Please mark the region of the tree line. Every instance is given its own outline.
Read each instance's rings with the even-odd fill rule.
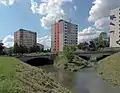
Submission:
[[[107,47],[109,47],[109,40],[107,36],[107,33],[106,32],[102,32],[99,36],[99,37],[96,38],[91,40],[88,42],[79,43],[78,48],[78,49],[86,51],[97,51],[103,49]]]
[[[23,53],[21,54],[25,53],[29,53],[42,52],[44,50],[41,50],[39,46],[35,45],[32,47],[28,48],[25,46],[19,45],[16,43],[15,43],[13,48],[13,52],[16,53]]]
[[[109,40],[107,36],[107,33],[103,32],[99,35],[100,36],[96,38],[91,40],[88,42],[79,43],[77,46],[70,45],[64,46],[63,51],[63,53],[66,58],[68,62],[72,62],[74,57],[74,51],[75,53],[76,49],[79,49],[85,51],[96,51],[101,50],[107,47],[109,47]]]

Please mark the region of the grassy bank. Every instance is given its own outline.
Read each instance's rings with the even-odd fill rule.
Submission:
[[[102,77],[106,82],[114,87],[119,87],[120,89],[120,53],[116,53],[118,54],[115,54],[100,61],[102,63],[98,66],[97,71]]]
[[[68,62],[66,58],[63,54],[64,53],[60,53],[60,55],[59,53],[54,62],[54,65],[55,67],[64,69],[68,71],[73,71],[71,72],[76,71],[77,71],[85,67],[87,67],[88,64],[86,63],[88,62],[83,59],[75,55],[72,62]]]
[[[9,57],[0,57],[0,93],[11,93],[9,92],[14,93],[20,93],[22,92],[21,88],[22,90],[21,84],[17,78],[15,66],[18,64],[16,59]]]
[[[10,57],[0,57],[0,93],[70,93],[70,91],[60,85],[55,79],[56,78],[51,77],[41,69],[34,67],[28,66],[30,65],[25,64],[14,58]]]

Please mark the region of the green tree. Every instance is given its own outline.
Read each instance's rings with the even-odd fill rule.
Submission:
[[[5,54],[4,50],[4,46],[3,45],[5,44],[1,43],[0,44],[0,55],[1,55]]]
[[[21,54],[26,53],[27,53],[28,50],[27,47],[20,45],[19,48],[19,53],[23,53]]]
[[[11,48],[8,48],[8,55],[10,55],[14,52],[14,48],[13,47],[9,47]]]
[[[19,53],[19,47],[17,43],[15,43],[14,46],[13,50],[15,54],[16,53]]]
[[[108,41],[109,42],[107,39],[107,33],[105,32],[101,32],[99,36],[100,37],[94,38],[96,39],[91,40],[89,45],[90,49],[95,50],[96,51],[109,46],[108,43],[109,45]]]
[[[76,51],[76,47],[74,46],[64,46],[63,51],[63,53],[66,58],[68,62],[72,62],[74,57],[74,56],[73,52]]]
[[[108,44],[107,39],[107,33],[106,32],[102,32],[99,37],[99,45],[100,43],[99,47],[100,49],[103,48],[107,47],[107,42]]]
[[[96,47],[95,40],[91,40],[89,44],[89,50],[95,51],[96,49]]]
[[[100,39],[105,40],[107,39],[107,33],[105,32],[101,32],[99,36]]]
[[[78,48],[81,50],[88,50],[88,48],[89,44],[86,42],[82,42],[84,43],[79,43]]]

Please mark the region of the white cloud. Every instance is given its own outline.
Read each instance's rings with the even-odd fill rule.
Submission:
[[[75,7],[74,5],[73,7],[76,12],[77,8],[76,5]]]
[[[51,36],[47,35],[48,36],[44,36],[39,38],[38,36],[37,41],[37,42],[44,45],[45,49],[49,49],[51,46]],[[3,38],[2,39],[2,43],[4,43],[4,46],[8,48],[13,46],[14,44],[14,36],[10,35],[7,36]]]
[[[0,4],[9,5],[13,5],[14,4],[16,0],[0,0]]]
[[[39,4],[33,0],[31,0],[31,11],[32,9],[33,13],[36,13],[42,15],[42,18],[40,19],[42,27],[47,28],[49,28],[51,25],[52,24],[57,20],[62,19],[60,18],[64,18],[65,14],[64,10],[61,8],[61,5],[66,2],[72,2],[72,0],[41,0],[41,3]]]
[[[86,42],[90,41],[90,40],[95,38],[98,37],[101,32],[101,31],[96,30],[96,28],[89,27],[87,28],[82,31],[78,33],[78,43],[88,41]]]
[[[110,21],[108,17],[100,19],[99,18],[96,22],[95,20],[95,24],[94,24],[96,28],[101,29],[106,28],[109,24]]]
[[[101,27],[99,28],[104,28],[104,25],[108,26],[109,24],[108,25],[109,21],[108,18],[110,14],[110,10],[114,9],[118,7],[120,7],[120,0],[94,0],[93,4],[94,4],[91,9],[89,13],[90,15],[88,19],[90,22],[95,22],[95,26],[98,28]]]
[[[4,37],[2,42],[4,43],[4,46],[8,48],[13,46],[14,44],[14,37],[11,35],[6,36],[5,39]]]
[[[51,36],[47,35],[48,36],[44,36],[42,37],[37,39],[37,42],[41,44],[43,44],[45,49],[50,49],[51,47]]]

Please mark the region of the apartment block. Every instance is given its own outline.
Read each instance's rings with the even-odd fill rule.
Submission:
[[[37,46],[39,46],[40,50],[44,50],[44,45],[37,43]]]
[[[52,25],[51,30],[51,48],[52,52],[54,52],[63,51],[63,47],[66,45],[77,45],[77,41],[78,37],[77,39],[78,35],[78,25],[74,24],[71,23],[63,20],[59,20],[59,21]]]
[[[120,47],[120,7],[112,10],[111,9],[110,16],[110,47]]]
[[[14,33],[14,43],[18,43],[16,44],[21,45],[28,47],[26,48],[34,47],[32,46],[36,45],[37,37],[37,33],[35,32],[30,31],[22,29],[20,29]]]

